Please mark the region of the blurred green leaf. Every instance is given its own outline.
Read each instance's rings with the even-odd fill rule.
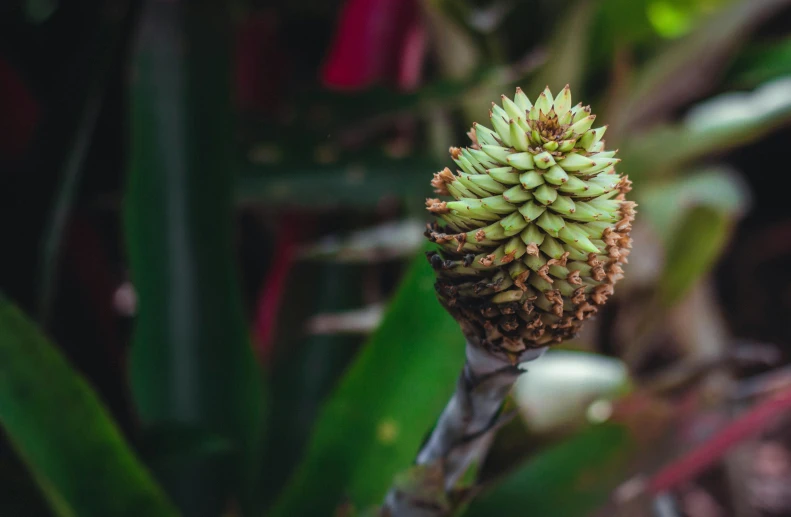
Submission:
[[[566,8],[565,15],[558,18],[552,41],[548,45],[549,54],[546,63],[531,82],[532,86],[526,93],[531,98],[536,96],[548,85],[553,92],[558,92],[567,84],[571,85],[573,94],[579,99],[585,98],[582,89],[582,79],[586,73],[587,55],[594,17],[597,11],[598,4],[597,0],[579,0]]]
[[[648,219],[657,235],[666,243],[670,242],[679,231],[683,231],[682,220],[686,215],[687,210],[696,206],[705,205],[733,217],[741,216],[747,211],[749,203],[749,187],[737,172],[728,167],[718,166],[688,173],[683,176],[659,183],[648,184],[636,191],[641,214]]]
[[[260,166],[251,164],[246,166],[236,184],[236,198],[241,202],[269,203],[311,207],[343,204],[368,207],[376,206],[384,197],[395,198],[420,198],[421,194],[429,195],[431,191],[426,171],[437,169],[437,164],[431,160],[419,158],[381,159],[339,164],[300,166]]]
[[[747,49],[739,55],[733,64],[727,78],[726,82],[737,87],[754,87],[762,83],[782,76],[791,75],[791,38],[787,37],[785,39],[767,44],[756,45]]]
[[[45,22],[54,14],[58,7],[59,1],[57,0],[26,0],[24,5],[25,7],[25,13],[28,19],[32,23],[37,24]]]
[[[438,303],[433,290],[434,274],[423,256],[417,258],[406,275],[385,316],[383,323],[352,365],[320,413],[306,457],[270,516],[327,515],[347,496],[362,507],[380,503],[395,474],[411,464],[424,437],[434,423],[453,390],[464,359],[464,339],[457,324]]]
[[[715,97],[694,107],[682,123],[660,126],[648,132],[625,140],[619,156],[623,159],[623,170],[638,183],[661,174],[674,173],[682,166],[709,154],[752,142],[791,122],[791,79],[778,79],[761,87],[750,93],[730,93]]]
[[[659,301],[666,307],[671,306],[682,298],[701,277],[710,270],[726,244],[730,235],[733,218],[723,211],[706,205],[698,205],[687,211],[667,246],[665,264],[659,285]]]
[[[83,378],[74,372],[62,356],[18,309],[0,296],[0,421],[11,442],[32,473],[56,514],[61,516],[102,517],[176,516],[177,512],[130,449],[98,398]]]
[[[359,306],[362,302],[364,266],[357,264],[342,264],[327,262],[301,261],[294,265],[287,283],[290,287],[285,293],[278,313],[277,336],[274,346],[278,355],[272,365],[271,385],[272,403],[270,419],[278,424],[267,434],[266,466],[262,490],[270,503],[286,483],[301,458],[317,415],[324,400],[358,349],[364,337],[349,335],[306,335],[306,318],[318,313],[342,311]]]
[[[617,424],[604,424],[585,429],[562,443],[536,455],[523,466],[494,485],[471,503],[463,517],[520,517],[526,515],[561,517],[582,517],[589,514],[606,501],[611,491],[623,475],[631,440],[628,428]]]
[[[233,254],[229,89],[228,85],[229,19],[223,2],[202,1],[186,3],[158,2],[146,4],[135,65],[132,105],[133,154],[125,207],[125,219],[132,277],[140,301],[131,351],[131,387],[143,423],[153,430],[176,424],[229,442],[232,456],[221,461],[216,455],[198,456],[184,463],[182,474],[158,472],[162,479],[175,482],[166,487],[185,515],[214,517],[226,508],[231,496],[237,497],[246,513],[252,513],[260,471],[263,414],[261,377],[251,349],[243,313]]]
[[[622,108],[618,116],[613,119],[613,132],[622,135],[635,128],[645,126],[648,122],[665,116],[673,110],[701,96],[709,90],[721,75],[722,71],[745,38],[760,24],[789,4],[789,0],[742,0],[714,15],[686,37],[673,42],[664,50],[660,52],[640,70],[638,77],[630,91],[630,98],[621,103]]]

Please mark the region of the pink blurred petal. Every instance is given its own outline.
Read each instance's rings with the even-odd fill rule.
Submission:
[[[404,42],[419,16],[418,6],[416,0],[348,0],[341,11],[336,32],[327,59],[322,67],[321,78],[324,85],[329,88],[348,90],[362,89],[377,82],[399,78],[399,64]]]

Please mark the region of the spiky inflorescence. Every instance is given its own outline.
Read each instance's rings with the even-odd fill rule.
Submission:
[[[437,272],[436,288],[440,301],[460,323],[467,337],[487,348],[515,357],[526,348],[544,346],[573,337],[581,325],[613,292],[613,285],[619,280],[631,246],[630,232],[635,204],[624,199],[632,183],[615,172],[615,151],[604,151],[605,126],[592,129],[594,119],[589,106],[573,105],[568,85],[555,98],[547,87],[533,104],[518,87],[513,101],[502,95],[502,107],[493,103],[490,115],[494,130],[473,123],[470,148],[450,148],[451,156],[460,169],[454,174],[448,167],[435,175],[432,184],[439,195],[452,196],[456,200],[427,199],[427,209],[443,220],[445,225],[430,224],[425,235],[440,246],[439,252],[429,252],[429,260]]]

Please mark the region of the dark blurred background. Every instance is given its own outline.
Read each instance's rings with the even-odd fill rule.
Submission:
[[[447,147],[465,144],[471,121],[486,122],[489,103],[521,86],[532,99],[548,84],[554,91],[567,84],[608,128],[607,147],[620,150],[620,171],[630,176],[639,207],[630,264],[613,300],[578,337],[530,366],[512,398],[521,415],[502,431],[477,481],[486,489],[467,515],[722,517],[791,516],[791,222],[788,181],[791,134],[791,1],[781,0],[316,0],[265,1],[3,0],[0,11],[0,290],[38,325],[93,387],[130,444],[185,515],[284,514],[295,479],[330,482],[301,498],[334,507],[344,502],[359,508],[378,503],[394,473],[407,467],[451,391],[463,357],[461,336],[433,298],[422,233],[431,174],[449,164]],[[25,456],[8,440],[0,444],[0,515],[55,515],[30,476]],[[215,436],[261,450],[252,503],[239,503],[235,462],[205,450]]]

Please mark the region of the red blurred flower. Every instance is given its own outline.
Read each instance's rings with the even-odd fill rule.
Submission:
[[[322,82],[329,88],[352,90],[362,89],[376,83],[387,82],[394,83],[401,89],[412,89],[418,84],[425,55],[426,43],[425,27],[421,18],[418,0],[348,0],[341,11],[330,51],[321,71]]]

